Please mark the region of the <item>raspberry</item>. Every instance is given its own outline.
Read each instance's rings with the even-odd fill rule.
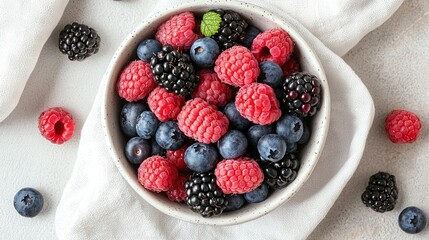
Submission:
[[[130,102],[137,101],[147,96],[150,92],[150,91],[156,87],[156,83],[152,74],[152,71],[149,63],[139,60],[130,63],[122,72],[117,83],[116,88],[119,96]]]
[[[211,104],[218,106],[223,106],[227,104],[232,98],[234,94],[234,90],[228,85],[221,82],[218,78],[216,73],[212,71],[207,69],[202,69],[199,73],[200,82],[193,94],[193,98],[201,98]]]
[[[190,171],[186,164],[184,160],[184,154],[189,145],[187,144],[184,145],[184,146],[179,149],[174,151],[172,150],[170,150],[166,152],[167,160],[168,160],[174,164],[178,170],[186,173],[190,172]]]
[[[179,176],[173,184],[172,186],[166,193],[168,197],[171,201],[182,202],[186,200],[186,195],[185,182],[188,180],[189,176],[187,176],[179,175]]]
[[[198,141],[206,144],[213,143],[219,140],[227,131],[229,122],[226,116],[221,112],[217,110],[215,106],[211,105],[202,99],[200,98],[195,98],[186,102],[184,106],[179,114],[177,118],[179,128],[185,135]]]
[[[166,159],[157,155],[155,155],[144,160],[141,164],[138,169],[138,179],[139,183],[147,189],[157,192],[166,191],[172,187],[178,176],[178,172],[174,164],[170,162]]]
[[[274,91],[269,85],[260,83],[253,83],[243,87],[241,87],[236,96],[235,103],[237,109],[242,116],[251,121],[257,124],[264,125],[270,124],[276,121],[280,118],[282,113],[280,109],[279,104]]]
[[[300,70],[300,66],[298,62],[295,59],[291,58],[287,61],[281,66],[283,73],[284,78],[285,78],[289,77],[292,73],[301,71]]]
[[[264,179],[264,175],[261,169],[255,160],[247,157],[243,157],[241,158],[233,159],[229,159],[223,160],[217,164],[215,171],[215,175],[217,179],[217,184],[225,194],[241,194],[249,192],[255,189],[262,183]]]
[[[258,62],[252,54],[248,49],[242,46],[234,46],[222,52],[216,60],[214,70],[217,74],[220,80],[223,82],[231,85],[240,87],[254,82],[256,81],[260,73]]]
[[[160,121],[165,122],[172,119],[175,120],[185,102],[185,98],[183,96],[177,95],[172,92],[171,93],[167,92],[165,88],[160,87],[156,87],[149,95],[147,101],[150,109],[156,116]]]
[[[189,12],[185,12],[180,14],[173,16],[159,27],[155,35],[156,40],[158,40],[162,45],[171,44],[174,48],[182,50],[189,50],[193,42],[199,38],[197,34],[192,31],[196,25],[193,13]]]
[[[385,122],[385,129],[388,136],[390,140],[394,143],[411,143],[415,141],[418,137],[420,133],[422,126],[419,117],[415,114],[411,112],[404,110],[393,110],[387,115]]]
[[[38,126],[39,130],[44,137],[53,143],[57,144],[61,144],[70,139],[73,135],[75,127],[74,121],[72,115],[64,109],[60,107],[54,107],[46,110],[41,113],[39,117],[39,124]]]
[[[251,51],[258,61],[261,62],[266,60],[270,60],[275,62],[281,66],[288,60],[290,56],[293,51],[294,44],[292,40],[287,32],[281,29],[272,29],[261,33],[257,35],[253,42],[251,47]]]

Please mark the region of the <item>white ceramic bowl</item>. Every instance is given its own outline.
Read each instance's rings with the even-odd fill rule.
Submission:
[[[230,225],[245,222],[262,216],[266,214],[285,203],[301,188],[310,175],[317,162],[323,147],[328,130],[330,105],[329,90],[325,74],[318,58],[312,49],[300,35],[294,20],[286,16],[279,17],[262,8],[250,4],[233,1],[221,1],[208,0],[198,3],[187,3],[176,6],[172,6],[168,9],[157,13],[147,19],[130,33],[118,48],[112,59],[105,77],[102,101],[102,120],[105,137],[113,159],[118,169],[124,178],[129,184],[143,199],[162,212],[176,218],[195,223],[215,225]],[[119,114],[123,103],[115,90],[115,84],[122,69],[132,60],[136,59],[136,47],[140,41],[153,36],[158,26],[172,16],[180,12],[191,11],[197,15],[214,8],[219,8],[235,10],[243,16],[253,25],[262,30],[278,27],[282,28],[288,32],[296,44],[296,50],[297,56],[303,70],[315,75],[322,81],[322,102],[320,110],[313,119],[311,126],[312,132],[310,140],[300,153],[301,165],[295,180],[284,189],[276,191],[263,202],[256,204],[249,204],[239,210],[231,212],[225,212],[216,217],[204,218],[190,210],[186,204],[181,204],[169,201],[165,194],[155,193],[145,189],[138,182],[135,169],[128,163],[123,153],[126,139],[121,132],[119,124]]]

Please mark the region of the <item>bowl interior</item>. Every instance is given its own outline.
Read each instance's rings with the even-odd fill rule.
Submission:
[[[329,109],[330,105],[328,84],[321,64],[314,52],[301,36],[293,24],[294,20],[286,16],[279,17],[263,9],[250,4],[232,1],[222,2],[209,0],[204,3],[193,3],[183,4],[166,9],[153,15],[147,19],[132,32],[128,36],[119,47],[113,57],[105,77],[102,108],[102,123],[107,142],[113,159],[121,174],[133,189],[145,200],[164,213],[180,219],[196,223],[216,225],[230,225],[248,221],[264,215],[283,204],[294,195],[310,175],[317,162],[323,147],[327,133],[329,121]],[[321,80],[323,93],[321,108],[310,123],[312,131],[311,138],[299,155],[301,159],[301,166],[296,179],[284,189],[275,191],[264,202],[256,204],[249,204],[237,211],[222,213],[219,217],[204,218],[190,210],[186,204],[179,204],[168,200],[165,194],[154,193],[143,188],[138,182],[135,168],[129,164],[124,155],[123,149],[127,140],[121,132],[119,124],[119,113],[124,102],[119,97],[115,90],[115,84],[123,68],[132,60],[136,59],[136,47],[142,39],[153,37],[157,27],[167,20],[171,16],[184,11],[193,11],[198,18],[205,11],[216,8],[231,9],[240,13],[253,25],[262,30],[277,28],[283,28],[288,32],[295,42],[295,54],[303,70],[317,76]]]

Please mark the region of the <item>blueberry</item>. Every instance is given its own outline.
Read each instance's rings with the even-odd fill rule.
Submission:
[[[153,139],[151,141],[151,153],[152,157],[154,155],[165,156],[166,154],[166,150],[161,147],[156,141],[157,140]]]
[[[288,143],[286,142],[287,149],[286,153],[293,153],[297,152],[298,148],[298,144],[296,143]]]
[[[410,234],[414,234],[418,233],[424,229],[426,225],[426,218],[424,213],[421,209],[411,206],[413,207],[408,207],[403,210],[400,214],[398,218],[398,222],[401,229],[405,232]]]
[[[246,153],[247,148],[248,144],[248,141],[245,135],[241,132],[237,130],[232,130],[228,132],[223,136],[221,138],[218,142],[218,148],[220,153],[223,158],[227,159],[231,159],[236,158]]]
[[[246,30],[245,38],[242,41],[243,44],[246,48],[251,49],[251,48],[253,41],[260,32],[261,34],[261,31],[255,27],[253,26],[249,26]]]
[[[234,211],[239,209],[244,205],[245,201],[243,195],[226,195],[227,205],[224,211]]]
[[[218,160],[218,154],[216,149],[214,146],[198,142],[196,142],[187,148],[184,154],[184,159],[185,163],[192,171],[200,173],[207,172],[215,168],[216,164]]]
[[[267,184],[263,182],[260,186],[253,190],[244,194],[244,197],[247,202],[252,203],[258,203],[263,201],[267,198],[268,194],[268,186]]]
[[[133,137],[126,143],[125,150],[125,155],[128,161],[133,164],[139,164],[142,162],[151,155],[151,147],[150,143],[146,140],[140,137]]]
[[[146,107],[143,103],[139,102],[129,102],[131,103],[126,103],[122,108],[120,115],[120,126],[122,131],[126,136],[131,137],[137,136],[136,128],[137,120],[138,116],[144,111],[148,109]]]
[[[270,125],[255,125],[251,127],[250,127],[248,131],[247,132],[248,139],[249,141],[249,145],[252,149],[257,148],[257,145],[260,138],[265,135],[274,132],[274,128]]]
[[[301,145],[304,144],[305,144],[309,141],[311,134],[310,128],[309,125],[304,122],[303,123],[303,132],[302,136],[298,142],[297,143]]]
[[[215,61],[220,53],[220,49],[218,45],[215,40],[211,38],[206,37],[197,40],[193,43],[190,50],[190,54],[191,58],[195,64],[197,66],[201,68],[209,68],[214,66]]]
[[[251,122],[242,116],[238,111],[234,102],[230,102],[224,107],[223,111],[226,117],[228,118],[230,126],[234,129],[240,130],[244,130],[248,128],[250,126]]]
[[[276,134],[268,134],[263,136],[262,136],[258,142],[257,148],[260,155],[262,159],[267,161],[276,162],[280,160],[284,157],[286,153],[287,147],[285,140],[280,136]]]
[[[44,204],[44,200],[43,197],[40,192],[32,188],[24,188],[20,190],[19,190],[14,197],[14,207],[18,213],[22,216],[27,217],[33,217],[37,215],[42,209]]]
[[[258,81],[269,85],[274,88],[278,88],[282,83],[283,73],[281,67],[276,63],[272,61],[264,61],[259,64],[260,70],[260,74],[258,78]]]
[[[181,147],[182,147],[186,139],[185,135],[181,132],[176,122],[172,121],[166,121],[168,122],[161,123],[158,128],[156,133],[155,138],[160,147],[167,150],[177,150]]]
[[[303,134],[304,129],[302,120],[299,117],[291,115],[284,115],[277,121],[276,126],[276,133],[278,134],[285,139],[285,141],[289,143],[293,143],[298,142],[301,138]]]
[[[139,116],[137,119],[136,129],[137,135],[141,137],[141,138],[148,139],[152,138],[155,134],[159,124],[159,120],[158,120],[153,112],[149,111],[143,111]]]
[[[156,52],[162,51],[161,50],[162,46],[160,42],[154,39],[146,39],[139,43],[138,47],[137,48],[137,54],[138,58],[144,61],[149,62],[150,62],[152,56],[154,56]]]

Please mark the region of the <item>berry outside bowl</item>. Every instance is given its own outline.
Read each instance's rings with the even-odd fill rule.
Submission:
[[[200,3],[185,3],[165,9],[149,17],[130,33],[121,44],[114,55],[107,71],[103,84],[102,109],[102,125],[108,147],[112,158],[122,176],[141,198],[165,214],[183,220],[195,223],[214,225],[232,225],[252,220],[267,214],[288,201],[303,185],[311,174],[318,160],[323,148],[327,134],[330,116],[330,98],[327,80],[320,61],[312,49],[301,36],[294,20],[286,15],[280,17],[262,8],[249,4],[236,1],[220,1],[208,0]],[[275,191],[263,203],[249,204],[238,210],[230,212],[225,212],[218,216],[205,218],[190,210],[185,203],[178,203],[168,200],[166,195],[149,191],[139,184],[135,167],[131,166],[124,155],[124,147],[127,139],[121,132],[119,121],[119,116],[123,102],[118,95],[115,89],[115,85],[122,69],[132,60],[137,59],[136,48],[140,41],[153,36],[158,26],[174,15],[186,11],[192,11],[198,17],[205,11],[217,8],[230,9],[238,12],[251,24],[262,30],[267,30],[272,28],[279,27],[287,31],[295,42],[295,53],[303,71],[311,73],[320,79],[322,87],[322,97],[320,110],[313,118],[311,124],[312,133],[309,142],[300,152],[301,166],[296,178],[293,182],[283,189]]]

